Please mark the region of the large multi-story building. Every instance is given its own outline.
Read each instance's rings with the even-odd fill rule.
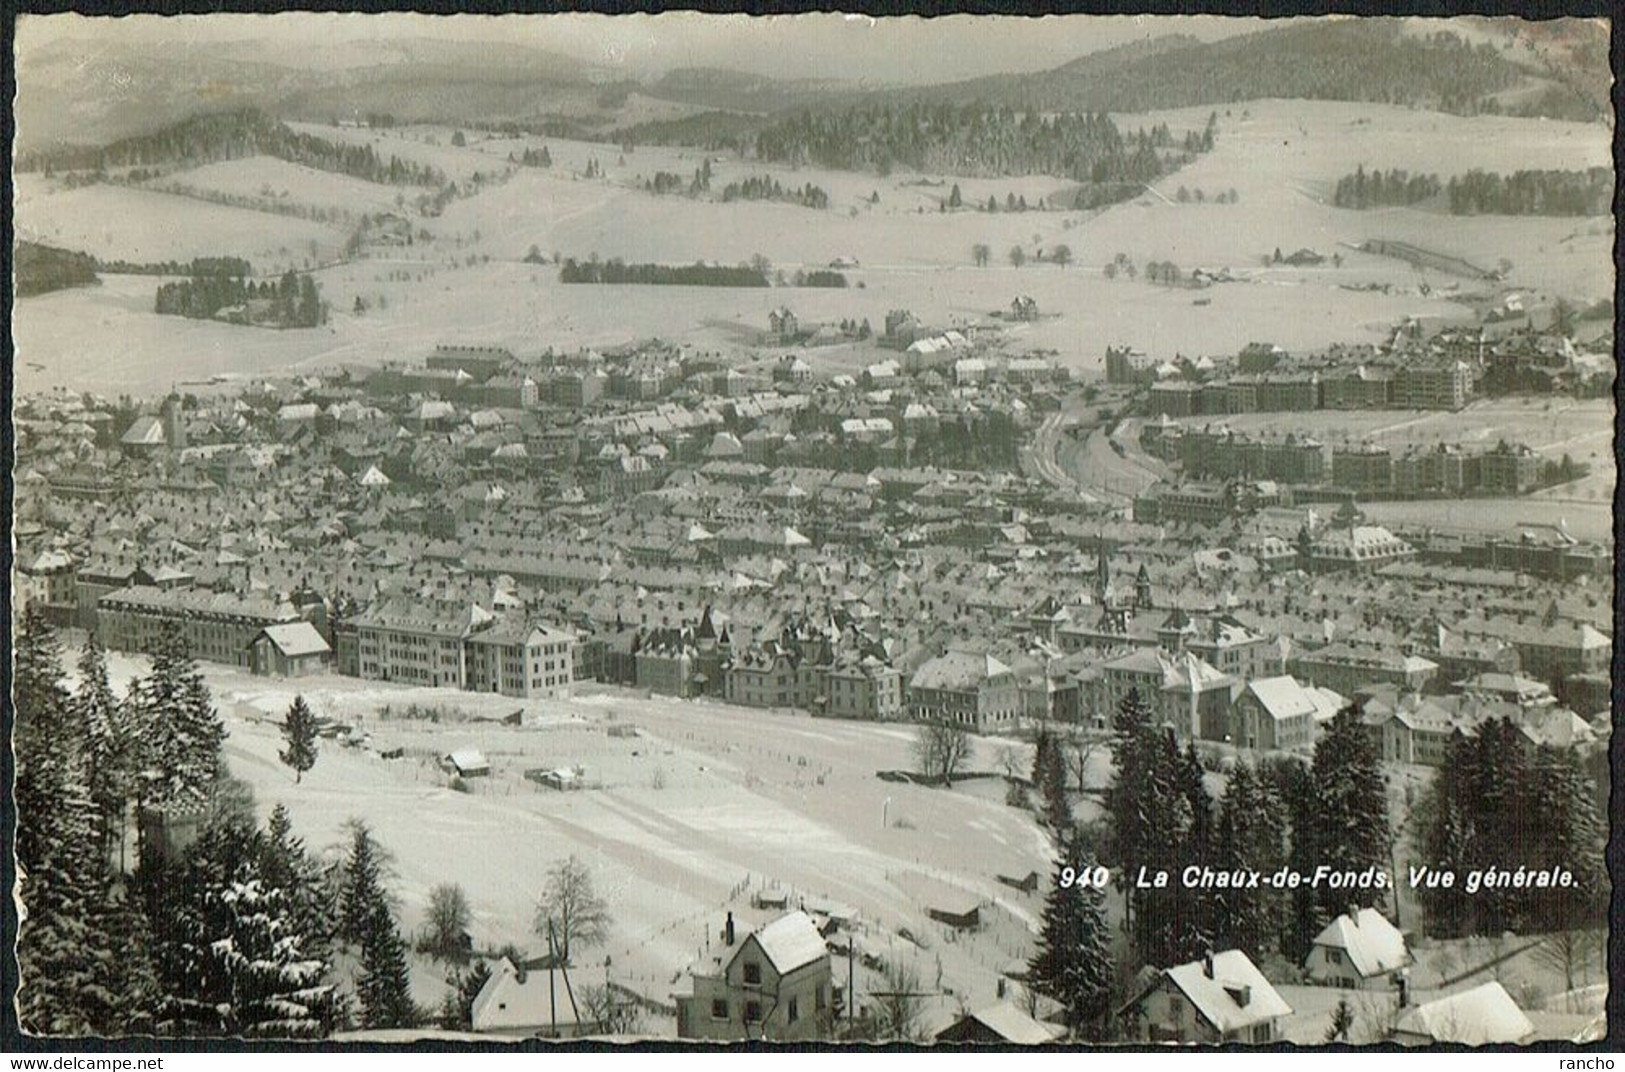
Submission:
[[[400,601],[377,605],[351,620],[357,639],[357,664],[361,678],[502,694],[522,698],[566,694],[574,677],[573,662],[576,637],[567,631],[546,627],[518,618],[497,616],[478,607]]]
[[[466,687],[469,691],[492,692],[520,698],[567,694],[574,679],[573,658],[577,638],[570,632],[527,622],[522,619],[508,619],[476,630],[467,637],[465,644]]]
[[[178,624],[193,658],[249,669],[253,666],[252,642],[267,627],[303,620],[290,602],[261,595],[245,595],[194,588],[161,589],[150,585],[138,585],[111,591],[99,598],[95,625],[102,644],[110,650],[146,653],[154,652],[165,623]]]
[[[1392,404],[1397,409],[1438,409],[1459,410],[1473,397],[1474,376],[1471,369],[1465,362],[1445,360],[1402,364],[1395,372],[1392,393]]]
[[[951,650],[922,664],[910,680],[908,688],[909,714],[916,721],[951,723],[978,732],[1013,727],[1021,710],[1019,687],[1011,667],[985,653],[959,650]]]
[[[1438,667],[1432,661],[1422,657],[1376,647],[1338,642],[1317,649],[1298,652],[1288,661],[1291,672],[1296,678],[1350,697],[1364,689],[1381,685],[1393,686],[1404,692],[1420,692],[1436,678]]]
[[[1386,492],[1393,484],[1393,459],[1388,449],[1366,443],[1337,446],[1332,449],[1331,468],[1331,480],[1337,487],[1357,492]]]

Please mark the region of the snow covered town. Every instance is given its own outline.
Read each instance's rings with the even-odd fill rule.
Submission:
[[[275,806],[313,875],[349,883],[358,842],[393,859],[409,999],[447,1029],[512,1036],[621,1032],[703,1039],[893,1037],[1038,1042],[1077,1037],[1226,1041],[1427,1040],[1517,1041],[1585,1031],[1601,991],[1600,931],[1519,934],[1557,902],[1597,906],[1599,872],[1573,839],[1596,835],[1608,716],[1608,550],[1552,524],[1487,535],[1373,525],[1353,498],[1294,503],[1290,486],[1228,483],[1214,517],[1167,516],[1052,480],[1030,460],[1057,419],[1126,450],[1144,388],[1078,385],[1054,367],[1016,369],[990,334],[965,357],[888,367],[884,385],[804,375],[790,356],[755,383],[709,356],[662,345],[525,359],[503,350],[439,346],[419,365],[334,372],[140,401],[57,394],[19,400],[16,605],[22,622],[58,632],[105,709],[103,734],[137,733],[145,704],[197,680],[213,695],[227,778],[260,810]],[[1043,976],[1061,866],[1181,864],[1312,874],[1325,857],[1390,876],[1375,889],[1185,894],[1210,917],[1115,882],[1087,893],[1104,966],[1087,1022]],[[124,860],[187,859],[218,804],[180,783],[135,793],[110,834]],[[1503,763],[1575,796],[1549,837],[1498,840],[1477,797]],[[1574,887],[1489,896],[1410,885],[1396,867],[1482,864],[1483,845],[1509,846],[1508,866],[1569,868]],[[536,927],[537,876],[556,872],[591,891],[601,916],[575,956]],[[1142,845],[1122,826],[1138,783],[1185,793]],[[1341,845],[1303,824],[1329,799],[1371,829]],[[463,833],[512,823],[539,835],[506,861]],[[986,834],[938,846],[922,840],[963,822]],[[806,837],[849,864],[803,859]],[[763,797],[779,818],[764,830],[748,818]],[[972,360],[988,373],[972,384],[946,373]],[[412,945],[454,908],[452,933]]]
[[[1616,634],[1613,75],[1606,18],[1109,16],[601,15],[21,15],[16,21],[10,619],[17,986],[3,1025],[20,1050],[68,1050],[90,1039],[181,1052],[511,1053],[881,1046],[886,1052],[1027,1047],[1123,1056],[1176,1050],[1513,1047],[1592,1052],[1611,1044],[1608,837]]]

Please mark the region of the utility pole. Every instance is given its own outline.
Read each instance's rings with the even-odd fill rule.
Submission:
[[[550,1024],[551,1037],[556,1039],[558,1036],[556,1010],[556,1000],[554,978],[554,970],[556,963],[556,949],[552,922],[549,918],[548,931],[548,943],[549,955],[548,959]]]

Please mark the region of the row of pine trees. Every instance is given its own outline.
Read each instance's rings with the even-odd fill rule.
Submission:
[[[119,697],[109,682],[105,655],[92,637],[77,664],[77,688],[68,689],[59,637],[43,615],[29,611],[17,639],[14,673],[17,845],[22,908],[17,949],[21,974],[18,1004],[22,1029],[40,1035],[211,1037],[320,1037],[342,1027],[408,1027],[423,1019],[410,994],[406,953],[385,886],[386,856],[363,824],[353,824],[346,858],[327,866],[293,834],[290,814],[279,805],[262,828],[247,788],[229,777],[220,759],[226,730],[179,630],[165,630],[153,654],[152,669]],[[292,716],[285,761],[302,773],[313,761],[314,720],[307,710]],[[184,848],[154,818],[162,815],[171,831],[181,821],[197,821],[200,831]],[[135,859],[125,851],[136,816]]]

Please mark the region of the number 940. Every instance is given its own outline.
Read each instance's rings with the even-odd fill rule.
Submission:
[[[1077,887],[1104,889],[1109,883],[1109,870],[1103,866],[1086,867],[1081,869],[1068,866],[1060,871],[1060,887],[1065,888]]]

